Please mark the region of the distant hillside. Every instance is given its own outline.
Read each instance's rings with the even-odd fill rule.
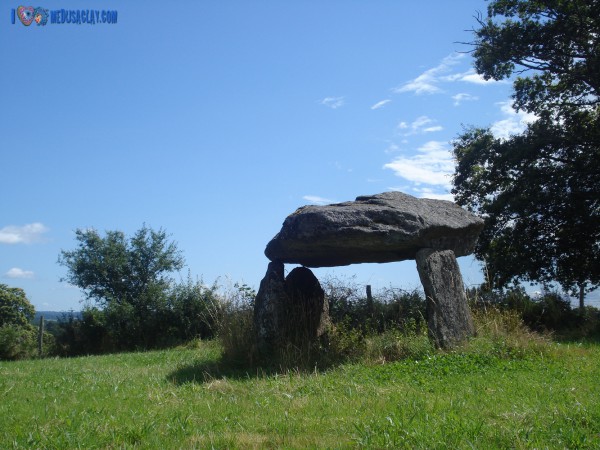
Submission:
[[[71,311],[36,311],[34,318],[34,323],[39,323],[40,317],[43,316],[45,321],[56,321],[64,316],[69,316],[71,313]],[[78,319],[82,318],[81,317],[81,312],[77,311],[72,311],[73,316]]]

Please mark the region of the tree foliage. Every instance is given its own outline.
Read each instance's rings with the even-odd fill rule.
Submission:
[[[454,143],[454,153],[457,160],[453,192],[458,203],[483,216],[487,222],[476,252],[478,257],[486,260],[493,284],[500,287],[521,280],[544,282],[557,281],[565,288],[578,293],[582,307],[585,292],[597,288],[600,280],[600,0],[495,0],[490,3],[486,18],[478,18],[479,28],[475,31],[474,51],[475,69],[485,78],[498,80],[514,76],[513,107],[535,115],[536,119],[521,133],[502,139],[495,137],[488,128],[470,128],[464,131]]]
[[[62,251],[58,261],[68,269],[67,276],[63,279],[83,290],[89,300],[95,302],[96,306],[89,305],[85,308],[81,322],[67,320],[63,322],[62,346],[71,346],[71,351],[78,353],[112,351],[136,348],[149,348],[170,344],[171,328],[177,329],[173,319],[173,312],[170,308],[171,273],[184,267],[184,260],[175,243],[169,241],[165,230],[154,231],[145,225],[129,239],[121,231],[107,231],[104,238],[94,229],[76,230],[77,249],[70,251]]]
[[[4,284],[0,284],[0,360],[11,360],[32,357],[35,353],[36,332],[34,327],[30,323],[35,314],[35,308],[28,300],[24,290],[20,288],[10,287]]]
[[[28,326],[35,314],[35,308],[28,300],[24,290],[19,288],[10,287],[4,284],[0,284],[0,327],[5,325]]]
[[[61,251],[59,263],[67,268],[68,274],[62,279],[84,290],[88,299],[94,300],[101,306],[130,304],[140,308],[146,306],[152,296],[168,287],[170,282],[169,273],[183,268],[184,260],[177,247],[176,243],[168,241],[168,236],[164,230],[154,231],[145,225],[128,240],[122,231],[107,231],[104,238],[94,229],[76,230],[78,249],[70,251]]]

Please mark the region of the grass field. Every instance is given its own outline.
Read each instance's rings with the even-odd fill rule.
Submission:
[[[476,343],[469,349],[453,353],[433,353],[419,358],[383,364],[346,364],[323,371],[275,373],[247,373],[219,368],[220,347],[212,341],[194,348],[67,359],[50,359],[0,363],[0,448],[303,448],[600,448],[600,346],[549,344],[548,352],[519,354],[499,354]]]

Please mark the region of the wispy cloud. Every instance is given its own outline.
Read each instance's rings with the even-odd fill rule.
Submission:
[[[397,157],[391,162],[384,165],[384,169],[391,169],[397,176],[414,183],[421,183],[434,186],[443,186],[449,188],[451,180],[450,176],[454,171],[454,160],[446,142],[434,141],[429,141],[418,149],[418,154],[408,157]]]
[[[319,205],[324,205],[334,203],[336,201],[329,199],[318,196],[310,195],[306,195],[302,197],[302,198],[307,201],[314,204]]]
[[[488,84],[503,83],[508,82],[504,80],[499,81],[492,78],[486,80],[482,75],[476,73],[474,69],[472,69],[460,75],[462,75],[457,79],[460,81],[477,84],[483,85]]]
[[[493,123],[491,127],[491,131],[496,138],[505,139],[509,138],[511,135],[521,133],[528,126],[526,125],[533,122],[538,118],[533,114],[521,111],[517,112],[512,106],[512,102],[507,101],[498,103],[500,107],[501,112],[505,118]]]
[[[395,93],[401,93],[412,92],[417,95],[428,94],[438,94],[446,91],[440,86],[445,83],[462,82],[481,85],[507,82],[492,79],[486,80],[473,69],[460,72],[453,72],[454,68],[458,65],[465,56],[464,54],[451,54],[443,59],[437,66],[427,70],[417,77],[392,90]]]
[[[10,225],[0,229],[0,243],[7,244],[29,244],[41,241],[42,239],[42,235],[49,230],[46,226],[41,223],[33,223],[20,226],[16,226]]]
[[[444,192],[437,192],[434,189],[425,187],[422,188],[416,187],[412,189],[419,197],[423,198],[427,198],[431,199],[440,200],[454,201],[454,196],[450,193],[448,191]]]
[[[326,97],[323,99],[319,101],[319,103],[332,109],[336,109],[344,105],[345,100],[346,99],[342,96],[338,97]]]
[[[380,101],[373,105],[370,109],[373,110],[379,109],[383,107],[387,104],[391,102],[391,100],[390,99],[386,99],[381,101]]]
[[[453,96],[452,97],[455,106],[459,106],[462,102],[469,101],[475,101],[479,99],[479,97],[466,93],[460,93]]]
[[[465,54],[451,54],[443,59],[439,65],[427,70],[417,77],[394,89],[393,92],[397,93],[414,92],[416,95],[440,93],[444,91],[439,86],[440,83],[448,80],[443,77],[450,72],[453,66],[457,65],[464,58]]]
[[[443,130],[443,127],[439,125],[435,125],[436,121],[432,119],[427,116],[420,116],[410,124],[406,122],[401,122],[397,125],[399,130],[404,130],[400,133],[404,136],[408,136],[418,134],[422,134],[440,131]]]
[[[30,279],[34,277],[34,272],[21,269],[21,268],[14,267],[4,274],[5,278],[18,279]]]
[[[400,151],[400,147],[396,144],[392,142],[391,144],[390,142],[388,146],[384,151],[386,154],[393,153]]]

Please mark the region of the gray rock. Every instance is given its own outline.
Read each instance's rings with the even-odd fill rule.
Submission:
[[[264,354],[269,352],[278,345],[278,337],[280,333],[280,317],[282,314],[283,305],[287,302],[287,295],[285,291],[284,266],[282,262],[271,262],[268,266],[267,271],[264,277],[261,281],[258,292],[255,299],[254,312],[254,325],[256,336],[256,340],[259,352]]]
[[[483,224],[482,220],[451,202],[431,199],[421,199],[399,192],[387,192],[371,196],[362,196],[353,201],[323,206],[304,206],[286,218],[280,231],[267,245],[265,253],[270,260],[299,264],[310,267],[326,267],[346,265],[357,263],[379,263],[415,259],[418,250],[424,248],[439,250],[452,250],[458,257],[472,253]]]
[[[258,350],[264,356],[276,356],[278,351],[284,349],[290,344],[298,348],[305,348],[315,342],[326,332],[329,321],[328,305],[319,282],[310,269],[303,267],[295,268],[284,280],[284,265],[280,262],[271,262],[261,283],[255,300],[254,315],[254,323]]]
[[[325,294],[318,280],[311,270],[305,267],[295,267],[285,279],[285,289],[289,303],[285,307],[285,319],[289,329],[287,333],[287,341],[301,347],[314,342],[325,333],[329,319],[329,305],[325,298]]]
[[[474,334],[474,328],[464,289],[463,282],[459,267],[454,254],[451,250],[439,251],[427,249],[417,251],[416,258],[418,272],[426,294],[428,327],[429,337],[438,348],[452,348],[466,340]]]

